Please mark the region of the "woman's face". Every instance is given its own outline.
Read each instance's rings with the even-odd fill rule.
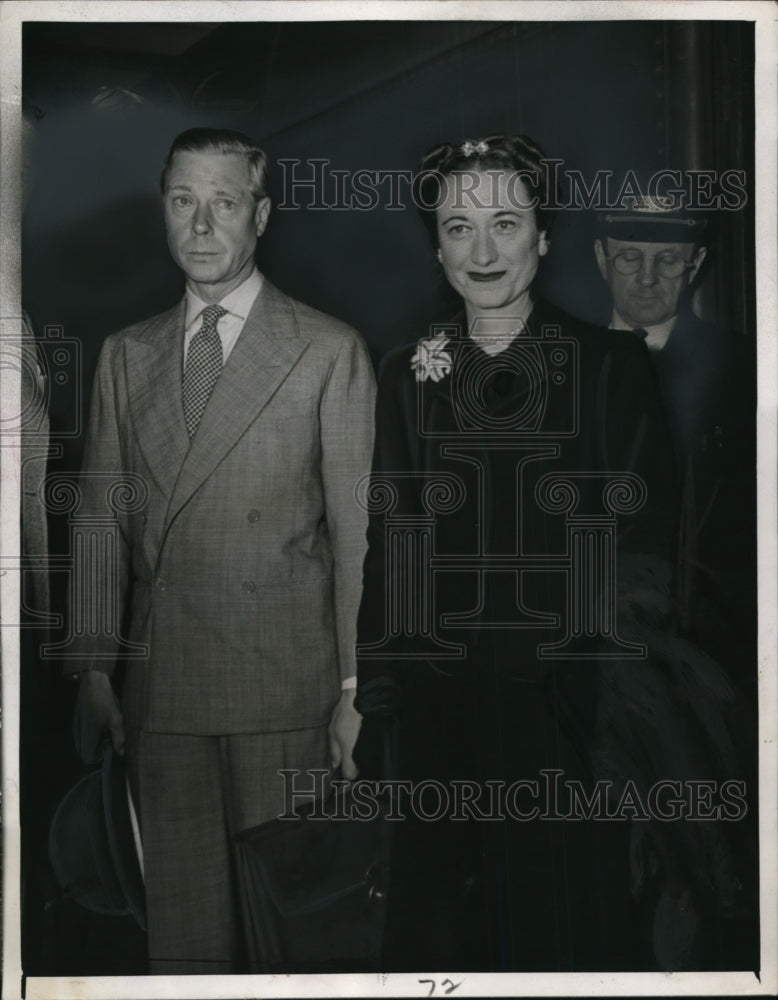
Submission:
[[[548,252],[546,233],[538,231],[530,191],[518,174],[505,171],[490,170],[450,174],[446,177],[440,205],[437,209],[437,224],[441,262],[448,281],[464,299],[469,311],[495,310],[495,314],[510,315],[513,308],[521,317],[529,288],[536,274],[539,258]]]

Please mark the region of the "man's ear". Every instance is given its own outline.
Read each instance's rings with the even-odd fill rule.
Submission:
[[[692,284],[694,281],[707,255],[707,248],[701,245],[698,249],[693,259],[693,268],[688,273],[688,284]]]
[[[267,225],[271,204],[270,198],[266,196],[258,200],[255,210],[254,216],[256,227],[257,237],[261,237],[263,234]]]
[[[603,279],[607,281],[607,260],[605,250],[601,239],[596,239],[594,243],[594,251],[599,271]]]

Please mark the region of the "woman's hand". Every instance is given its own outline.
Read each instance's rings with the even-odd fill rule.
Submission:
[[[355,688],[343,690],[339,700],[334,709],[328,729],[332,768],[340,767],[344,778],[352,780],[358,776],[358,771],[352,756],[363,718],[354,706]]]

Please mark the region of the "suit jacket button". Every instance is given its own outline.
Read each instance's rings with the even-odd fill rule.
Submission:
[[[242,582],[242,588],[243,592],[247,594],[251,594],[255,592],[256,588],[256,584],[251,580],[247,580]]]
[[[254,523],[260,520],[260,511],[256,509],[249,510],[247,515],[247,519],[250,523]]]
[[[156,578],[155,583],[157,588],[162,591],[166,590],[167,584],[165,580],[161,578]]]

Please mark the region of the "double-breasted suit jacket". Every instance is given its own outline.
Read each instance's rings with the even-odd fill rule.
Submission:
[[[190,445],[182,408],[184,303],[108,338],[98,363],[84,461],[82,513],[100,514],[106,492],[105,473],[134,475],[133,487],[142,494],[130,513],[119,513],[118,614],[126,640],[148,646],[148,657],[127,660],[122,709],[129,726],[156,732],[209,735],[300,729],[325,723],[338,697],[341,679],[354,673],[355,626],[365,542],[365,516],[355,499],[355,484],[370,466],[374,385],[371,363],[360,337],[348,326],[287,297],[265,279]],[[106,656],[87,665],[112,672],[117,642],[105,638],[100,651],[94,638],[84,641],[84,652]]]

